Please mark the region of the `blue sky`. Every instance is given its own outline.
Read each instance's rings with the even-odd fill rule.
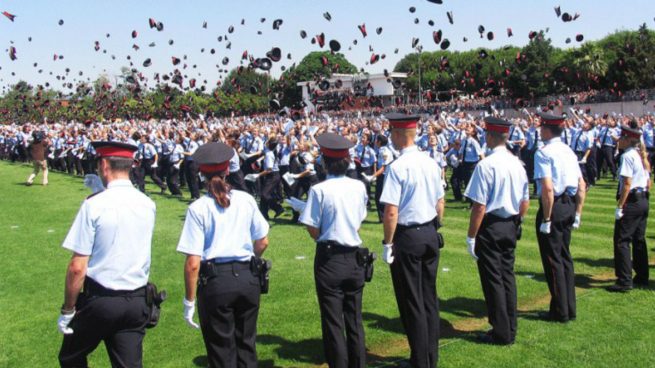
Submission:
[[[62,88],[55,76],[71,69],[66,81],[94,79],[101,74],[118,75],[122,66],[129,66],[126,55],[131,55],[133,63],[150,77],[156,72],[165,73],[174,70],[170,58],[187,56],[188,68],[183,72],[200,83],[206,79],[211,88],[220,77],[216,67],[226,55],[230,60],[229,68],[237,67],[243,50],[260,58],[274,46],[281,47],[284,57],[270,72],[279,77],[282,64],[288,67],[309,52],[321,49],[309,42],[312,36],[324,31],[327,42],[333,38],[341,42],[343,54],[355,65],[373,73],[391,70],[401,57],[411,51],[411,38],[418,37],[426,52],[438,49],[432,40],[432,31],[440,29],[451,42],[451,50],[466,50],[481,47],[495,48],[510,44],[520,46],[527,44],[529,31],[549,28],[549,36],[555,45],[561,47],[577,46],[576,41],[566,46],[565,39],[582,32],[587,40],[599,39],[616,30],[635,29],[644,22],[651,28],[655,28],[655,0],[607,0],[561,1],[523,0],[444,0],[442,6],[423,0],[340,0],[324,1],[302,0],[173,1],[167,0],[152,1],[10,0],[0,2],[0,10],[17,15],[14,23],[0,15],[0,85],[11,84],[22,78],[35,85],[49,82],[56,88]],[[559,4],[563,12],[582,14],[577,21],[566,23],[557,18],[553,9]],[[365,65],[371,55],[369,45],[377,54],[386,54],[387,58],[374,65]],[[480,25],[495,33],[495,41],[480,38],[476,28]],[[164,23],[164,30],[159,32],[147,26],[150,17]],[[7,51],[12,42],[17,51],[18,60],[10,61]],[[232,43],[231,51],[225,48],[226,42],[219,43],[216,37],[227,35]],[[356,25],[366,23],[368,36],[363,39]],[[279,18],[285,21],[277,32],[272,29],[272,21]],[[141,65],[146,58],[152,58],[152,67],[142,69]],[[453,11],[454,25],[448,23],[446,11]],[[309,36],[303,41],[298,34],[302,28]],[[510,26],[515,36],[509,39],[505,31]],[[53,54],[63,55],[65,59],[53,61]],[[100,52],[94,50],[94,41],[100,41]],[[333,18],[329,22],[322,16],[327,11]],[[381,35],[375,34],[376,27],[384,27]],[[234,34],[226,32],[231,24],[235,27]],[[130,36],[133,30],[139,33],[135,40]],[[133,43],[140,46],[139,52],[132,49]],[[167,45],[169,38],[174,40],[174,46]],[[428,25],[429,20],[436,22],[434,28]],[[286,53],[291,53],[293,60],[287,60]],[[203,21],[208,21],[207,29],[202,28]],[[408,9],[413,6],[417,10],[412,14]],[[212,47],[217,52],[213,55],[208,52]],[[57,25],[61,18],[64,26]],[[147,46],[155,41],[156,47]]]

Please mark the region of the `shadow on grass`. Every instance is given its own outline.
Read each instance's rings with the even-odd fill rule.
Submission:
[[[607,258],[599,259],[579,258],[575,258],[573,262],[579,262],[588,266],[593,267],[613,268],[614,266],[614,260],[612,259]]]
[[[276,355],[281,359],[290,360],[318,365],[324,362],[323,357],[323,349],[322,340],[317,338],[301,340],[302,341],[291,341],[279,336],[266,334],[257,336],[257,344],[268,345],[272,345],[276,346],[274,349]],[[271,360],[269,365],[263,364],[266,362],[260,362],[259,367],[275,367],[274,362]]]
[[[596,288],[602,288],[607,286],[607,281],[594,279],[592,275],[586,274],[575,274],[575,286],[579,288],[587,289]],[[525,276],[530,278],[535,281],[540,282],[547,282],[543,273],[538,273],[524,272],[520,271],[515,273],[516,276]]]

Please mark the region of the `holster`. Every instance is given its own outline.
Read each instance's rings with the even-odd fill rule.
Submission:
[[[250,267],[252,274],[258,277],[261,289],[261,294],[268,294],[269,290],[269,273],[272,267],[272,261],[257,257],[252,257],[250,263]]]
[[[437,231],[437,235],[439,243],[439,249],[443,248],[445,245],[444,239],[442,234],[439,231],[439,230],[442,226],[439,220],[439,218],[437,215],[433,220],[433,225],[436,231]]]
[[[368,248],[358,248],[356,255],[357,262],[360,267],[364,267],[365,273],[365,282],[369,282],[372,280],[374,271],[374,263],[377,258],[376,253],[370,252]]]
[[[521,240],[522,236],[522,222],[520,216],[517,216],[516,223],[517,228],[516,233],[516,241]]]
[[[165,290],[158,292],[156,285],[152,283],[148,283],[146,286],[146,303],[149,308],[149,312],[148,319],[146,323],[146,328],[152,328],[156,327],[160,318],[161,305],[167,298],[167,294]]]

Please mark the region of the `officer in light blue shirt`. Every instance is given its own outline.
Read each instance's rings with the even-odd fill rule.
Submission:
[[[529,206],[529,191],[527,175],[520,161],[506,147],[512,124],[508,121],[488,116],[485,120],[487,135],[487,142],[492,153],[478,164],[464,194],[473,202],[467,240],[468,251],[477,262],[483,291],[488,311],[489,321],[493,328],[488,333],[478,336],[483,343],[508,345],[514,342],[517,332],[517,296],[514,269],[514,252],[517,242],[520,238],[522,219]]]
[[[518,125],[512,124],[509,131],[508,142],[508,147],[513,154],[518,157],[522,148],[526,143],[526,138],[523,132]]]
[[[400,155],[388,168],[380,201],[385,204],[384,217],[383,260],[390,265],[394,291],[410,346],[410,364],[414,367],[433,367],[437,365],[439,326],[439,314],[436,290],[436,279],[440,249],[443,244],[437,229],[443,216],[444,200],[444,192],[441,181],[441,170],[438,164],[428,156],[418,150],[414,143],[418,116],[399,114],[386,114],[392,128],[391,138],[395,147],[400,149]]]
[[[615,212],[614,241],[614,262],[617,279],[615,285],[610,287],[608,291],[619,292],[627,292],[634,286],[649,287],[649,268],[648,249],[645,236],[648,222],[650,181],[650,166],[646,159],[644,152],[639,152],[643,132],[639,130],[637,120],[632,120],[627,126],[623,126],[621,137],[618,143],[620,149],[625,150],[620,160],[619,174],[620,178],[617,196],[617,207]],[[636,274],[633,279],[633,268]]]
[[[184,320],[193,328],[201,327],[210,366],[221,367],[232,366],[237,360],[245,366],[257,366],[255,343],[261,290],[260,280],[265,276],[258,260],[268,245],[269,225],[258,210],[255,198],[244,192],[232,189],[226,184],[226,177],[229,173],[229,160],[234,154],[233,148],[222,143],[207,143],[198,149],[193,157],[206,180],[207,194],[190,205],[186,215],[184,227],[176,250],[186,255],[184,271],[185,277]],[[200,325],[193,321],[197,293]]]
[[[65,336],[59,355],[59,361],[62,367],[87,366],[87,356],[104,339],[111,361],[127,366],[141,366],[142,345],[147,319],[147,310],[145,286],[148,282],[151,258],[151,246],[156,210],[154,202],[134,188],[129,180],[129,172],[132,165],[132,156],[137,147],[126,144],[111,142],[93,142],[99,157],[99,171],[100,177],[107,189],[87,198],[82,205],[70,230],[63,243],[63,247],[73,252],[67,273],[65,299],[58,322],[59,329]]]
[[[343,137],[333,133],[319,135],[316,140],[321,148],[323,160],[328,173],[327,180],[312,187],[309,192],[307,203],[300,217],[299,221],[307,226],[308,233],[317,243],[314,267],[314,274],[321,315],[321,321],[324,351],[328,366],[333,367],[366,367],[366,356],[362,312],[362,298],[366,277],[366,269],[372,266],[372,259],[367,248],[362,247],[362,241],[358,233],[362,223],[367,214],[366,206],[367,198],[366,190],[361,181],[352,179],[345,175],[351,159],[349,150],[354,147],[354,143]]]
[[[534,177],[540,197],[540,207],[536,217],[537,236],[545,275],[551,294],[550,310],[542,318],[565,323],[576,318],[576,307],[573,260],[569,249],[572,229],[580,226],[582,207],[584,203],[586,188],[576,156],[569,146],[563,143],[560,138],[565,122],[563,117],[546,114],[540,114],[542,122],[541,134],[546,144],[535,155]]]

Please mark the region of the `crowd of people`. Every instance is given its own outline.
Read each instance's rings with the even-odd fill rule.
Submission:
[[[361,310],[362,292],[374,257],[362,246],[358,230],[368,210],[376,209],[384,229],[382,260],[390,265],[397,303],[410,347],[410,366],[435,367],[438,360],[439,311],[436,293],[436,272],[443,240],[438,230],[443,220],[445,191],[450,190],[456,201],[468,201],[472,214],[466,240],[469,253],[477,262],[492,330],[480,336],[480,342],[501,345],[514,344],[517,335],[516,290],[513,267],[515,250],[531,194],[540,200],[536,219],[537,237],[551,297],[550,309],[542,318],[565,323],[576,319],[573,261],[569,250],[572,229],[580,227],[585,195],[604,174],[618,181],[614,237],[616,280],[610,291],[624,292],[649,282],[645,236],[651,173],[655,157],[654,116],[591,115],[579,110],[522,112],[519,118],[504,119],[502,110],[473,116],[463,112],[411,115],[388,112],[280,115],[155,121],[69,122],[1,126],[0,151],[3,160],[34,161],[34,171],[26,181],[31,186],[41,169],[46,186],[48,169],[82,176],[98,174],[107,188],[85,201],[63,246],[75,252],[68,271],[65,301],[58,324],[65,337],[60,356],[62,367],[85,363],[89,342],[104,339],[93,331],[108,307],[128,311],[142,306],[115,300],[87,305],[88,296],[143,296],[149,291],[138,286],[146,282],[154,211],[145,183],[148,176],[164,195],[185,196],[183,186],[192,199],[177,250],[186,255],[184,317],[188,325],[202,330],[211,366],[233,366],[237,358],[247,366],[256,366],[255,338],[259,296],[264,287],[258,281],[266,270],[254,265],[268,245],[268,219],[284,214],[283,199],[290,203],[294,221],[304,225],[317,244],[315,267],[316,288],[320,306],[325,356],[330,367],[366,366]],[[135,205],[145,216],[131,215],[111,226],[130,228],[143,246],[137,256],[129,259],[109,233],[118,229],[95,228],[107,208],[120,212]],[[119,342],[105,339],[112,362],[140,358],[144,332],[118,318],[115,323],[132,332]],[[140,269],[117,284],[102,269]],[[75,270],[88,265],[90,255],[95,263],[84,280]],[[193,322],[197,299],[201,324]],[[220,223],[230,232],[216,230]],[[201,186],[208,192],[201,197]]]

